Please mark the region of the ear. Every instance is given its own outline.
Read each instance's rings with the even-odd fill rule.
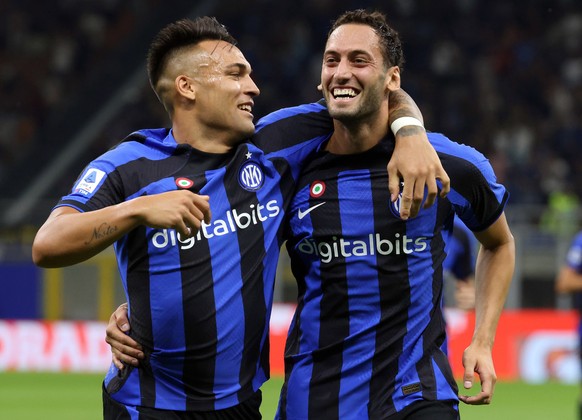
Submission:
[[[320,84],[317,86],[317,90],[321,92],[323,88],[322,89],[322,84]]]
[[[401,80],[400,77],[400,68],[397,66],[393,66],[388,69],[386,76],[386,80],[385,87],[387,91],[392,91],[400,89]]]
[[[182,96],[191,100],[195,100],[196,92],[196,86],[191,78],[185,75],[178,75],[175,80],[175,87],[178,94]]]

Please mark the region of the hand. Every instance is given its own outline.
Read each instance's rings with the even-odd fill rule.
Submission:
[[[459,399],[466,404],[471,405],[483,405],[490,404],[493,397],[495,385],[497,379],[490,349],[472,343],[464,352],[463,357],[464,374],[463,377],[463,384],[465,389],[471,389],[474,381],[475,373],[479,375],[481,386],[481,391],[473,396],[463,395],[459,395]]]
[[[106,329],[106,337],[105,341],[111,346],[112,356],[112,361],[119,369],[123,369],[124,364],[135,366],[139,366],[139,360],[143,360],[145,356],[140,345],[134,340],[127,335],[130,329],[129,321],[127,317],[128,312],[127,303],[122,303],[111,316]]]
[[[173,228],[183,237],[187,237],[194,236],[200,229],[202,222],[210,223],[211,218],[211,214],[209,202],[209,196],[195,194],[187,190],[179,190],[148,196],[140,197],[133,205],[137,206],[137,211],[142,220],[142,224],[154,228]]]
[[[444,198],[450,190],[450,180],[444,169],[436,152],[429,142],[425,131],[422,127],[412,126],[406,126],[397,131],[395,150],[388,165],[389,185],[392,202],[396,201],[400,193],[400,179],[404,182],[400,207],[400,215],[403,220],[416,216],[420,209],[426,187],[428,193],[423,207],[428,208],[434,204],[438,192],[437,179],[441,182],[440,196]]]

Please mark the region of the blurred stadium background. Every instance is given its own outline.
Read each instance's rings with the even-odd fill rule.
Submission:
[[[228,27],[254,68],[254,77],[262,92],[256,103],[255,115],[261,116],[277,108],[320,99],[317,91],[321,54],[330,21],[344,10],[365,7],[382,9],[403,38],[406,60],[402,84],[422,108],[427,128],[447,134],[450,138],[474,146],[488,156],[500,180],[511,192],[507,214],[517,242],[517,267],[496,349],[502,379],[536,383],[559,382],[574,385],[579,379],[575,332],[577,317],[570,298],[557,296],[552,283],[572,237],[582,226],[582,1],[576,0],[392,0],[388,1],[308,0],[281,1],[267,0],[129,1],[119,0],[4,0],[0,7],[0,371],[100,371],[108,358],[101,324],[123,299],[113,254],[109,251],[84,264],[61,270],[40,270],[31,263],[30,246],[35,233],[61,195],[66,193],[85,164],[137,128],[168,126],[168,118],[147,83],[145,56],[150,40],[163,25],[182,17],[213,15]],[[294,285],[283,257],[276,294],[278,302],[292,302]],[[453,336],[458,337],[461,350],[472,314],[454,312]],[[281,305],[276,312],[282,336],[289,308]],[[57,342],[78,343],[71,348]]]

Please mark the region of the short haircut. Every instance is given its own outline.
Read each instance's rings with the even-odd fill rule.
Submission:
[[[380,41],[380,47],[385,63],[388,67],[393,66],[398,66],[402,68],[404,64],[404,56],[401,41],[398,32],[388,25],[385,14],[378,11],[367,11],[363,9],[352,10],[345,12],[334,21],[328,34],[328,38],[338,27],[348,24],[360,24],[370,26],[378,36]]]
[[[168,25],[161,30],[151,42],[147,57],[147,68],[149,80],[152,87],[155,90],[163,70],[173,53],[185,47],[193,46],[205,40],[211,40],[224,41],[236,46],[236,40],[228,31],[225,26],[221,24],[213,17],[204,16],[193,19],[182,19]]]

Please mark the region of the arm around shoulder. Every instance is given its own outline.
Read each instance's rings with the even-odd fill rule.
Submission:
[[[389,187],[393,202],[397,199],[399,194],[402,193],[401,206],[401,217],[405,219],[416,216],[424,199],[424,207],[427,208],[434,204],[438,193],[437,179],[441,184],[440,196],[445,197],[450,190],[450,180],[435,150],[429,141],[423,125],[423,117],[418,107],[412,98],[402,89],[390,90],[389,103],[389,122],[396,139],[394,153],[388,165]],[[401,178],[404,183],[403,191],[399,191]],[[425,199],[425,186],[428,193]]]

